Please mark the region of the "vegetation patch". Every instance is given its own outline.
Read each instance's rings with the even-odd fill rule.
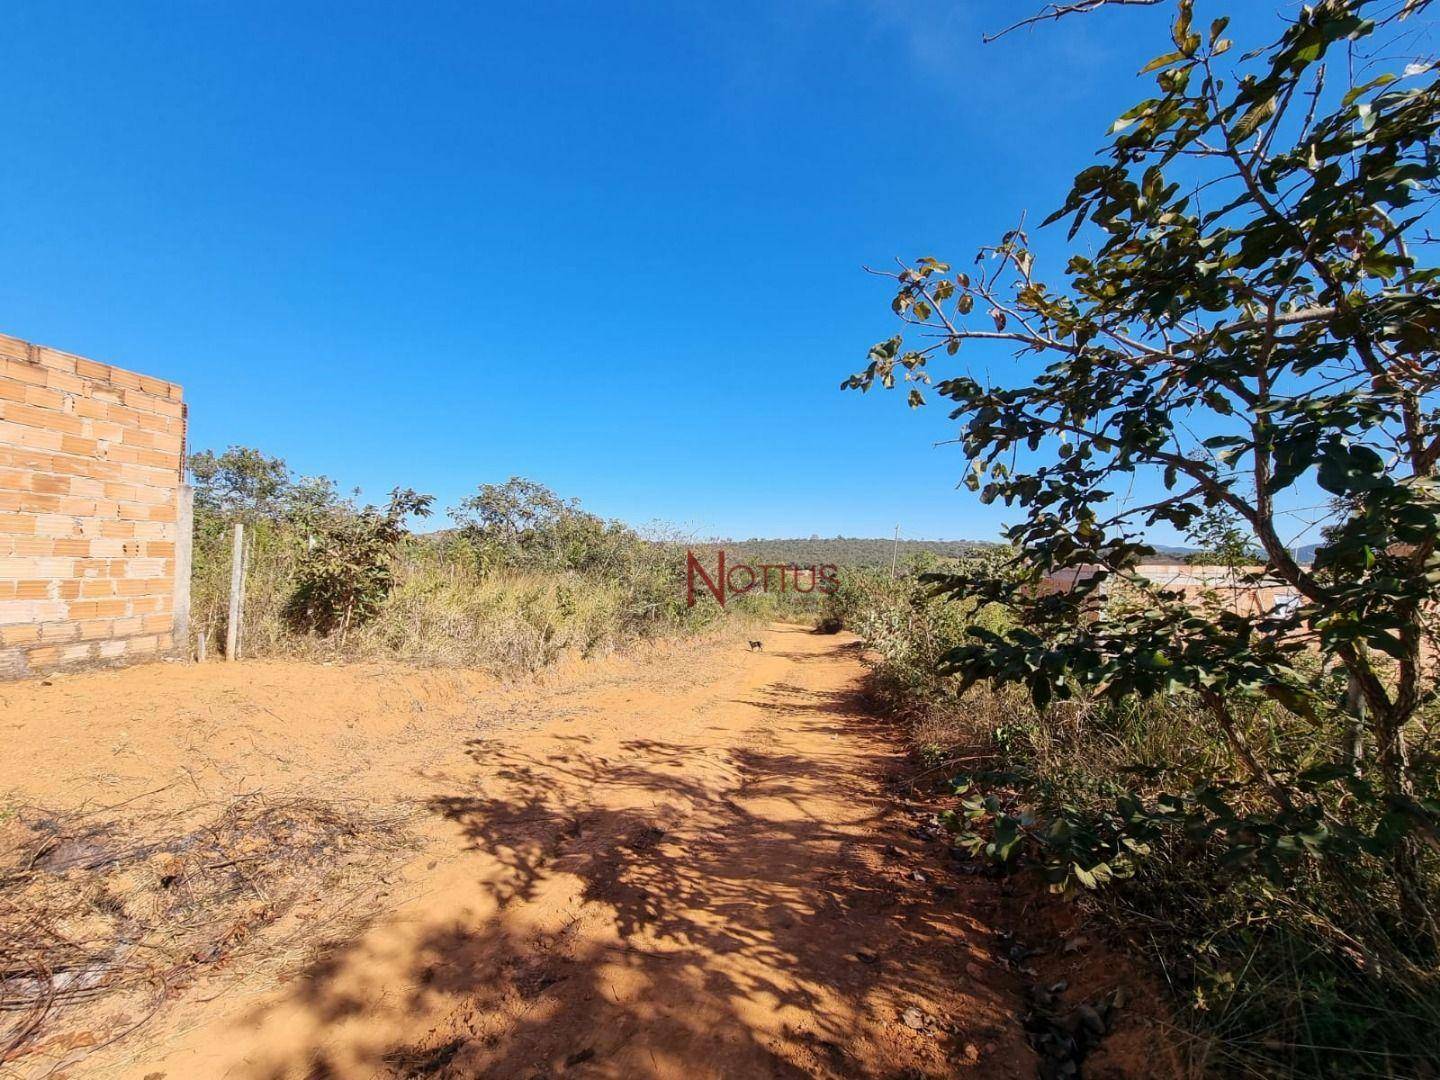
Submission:
[[[1047,268],[1024,223],[980,250],[972,272],[928,256],[895,270],[892,308],[907,330],[875,345],[846,388],[906,386],[913,407],[938,394],[959,422],[967,488],[1015,511],[1004,567],[972,560],[892,581],[858,574],[840,614],[880,652],[883,681],[942,759],[954,742],[989,744],[989,762],[956,770],[945,821],[960,849],[1003,867],[1034,866],[1057,892],[1090,897],[1133,935],[1181,990],[1203,1045],[1199,1062],[1226,1075],[1433,1076],[1440,1064],[1440,757],[1436,741],[1440,591],[1440,272],[1424,258],[1439,181],[1440,80],[1407,24],[1429,1],[1334,0],[1292,7],[1279,39],[1238,48],[1223,14],[1203,23],[1192,0],[1177,0],[1168,43],[1143,72],[1155,89],[1113,122],[1109,144],[1043,225],[1068,225],[1064,264]],[[1146,572],[1157,527],[1187,535],[1229,570],[1234,592],[1172,589]],[[998,345],[1019,354],[1008,378],[981,377],[969,351]],[[1023,25],[1101,9],[1100,3],[1050,6]],[[1320,538],[1303,561],[1287,537],[1309,528]]]
[[[677,538],[644,537],[620,522],[606,521],[523,477],[484,486],[449,512],[458,527],[419,535],[410,526],[431,514],[432,499],[407,489],[394,491],[384,507],[366,506],[341,496],[332,480],[294,477],[282,461],[250,448],[233,447],[220,455],[207,451],[191,458],[197,493],[191,621],[214,644],[226,639],[234,524],[243,524],[247,538],[244,601],[239,636],[243,655],[389,660],[483,669],[508,676],[535,672],[567,655],[588,658],[649,637],[692,634],[712,627],[722,615],[716,604],[685,604],[685,545]],[[803,611],[800,596],[757,595],[743,597],[728,614],[748,623]]]

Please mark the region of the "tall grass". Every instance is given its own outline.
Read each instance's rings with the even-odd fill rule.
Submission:
[[[533,673],[567,656],[580,658],[603,655],[649,637],[694,634],[714,625],[720,616],[717,606],[708,602],[685,606],[682,550],[656,544],[647,557],[615,575],[556,569],[501,569],[485,572],[446,541],[420,537],[405,542],[394,563],[395,585],[373,618],[341,635],[318,636],[293,626],[287,614],[304,541],[286,530],[262,522],[248,529],[245,600],[241,633],[243,654],[252,657],[322,657],[352,660],[383,659],[428,665],[471,667],[501,673]],[[192,622],[196,632],[209,632],[213,650],[224,637],[230,583],[228,536],[202,538],[206,550],[197,552],[192,590]],[[751,621],[767,615],[766,604],[732,603],[730,614]]]
[[[377,616],[352,634],[346,646],[351,655],[448,666],[465,666],[512,673],[535,672],[567,656],[581,658],[607,654],[637,641],[662,635],[694,633],[715,622],[713,607],[684,608],[680,581],[669,582],[661,571],[618,577],[564,570],[505,570],[482,574],[464,562],[449,557],[441,545],[419,543],[404,551],[397,568],[397,584]],[[657,550],[656,560],[666,561],[670,554]]]
[[[254,656],[272,656],[291,645],[294,634],[282,615],[295,590],[298,563],[304,539],[274,520],[252,520],[245,528],[245,562],[243,617],[240,630],[242,654]],[[193,552],[191,592],[191,633],[205,636],[210,654],[219,653],[226,638],[231,581],[232,541],[231,521],[207,521],[197,515]]]

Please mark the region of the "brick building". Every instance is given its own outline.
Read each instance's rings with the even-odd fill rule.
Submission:
[[[185,407],[179,385],[0,335],[0,678],[21,676],[64,666],[117,662],[162,654],[184,643],[187,635],[190,538],[190,492],[184,481]]]

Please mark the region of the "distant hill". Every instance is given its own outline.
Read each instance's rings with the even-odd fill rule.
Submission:
[[[755,563],[855,566],[889,566],[895,556],[896,542],[893,538],[826,538],[813,537],[804,539],[757,539],[713,541],[692,547],[709,549],[724,548],[729,559]],[[963,540],[943,541],[911,540],[901,539],[898,544],[898,558],[903,563],[909,556],[923,554],[944,557],[958,557],[998,545],[983,542]]]
[[[1174,562],[1184,562],[1192,555],[1196,554],[1199,549],[1156,544],[1152,544],[1156,554],[1142,560],[1143,563]]]
[[[813,565],[870,566],[890,565],[896,542],[893,538],[810,537],[790,539],[761,539],[692,541],[687,546],[695,551],[724,549],[730,562]],[[900,539],[899,544],[899,560],[903,563],[908,556],[924,553],[942,557],[958,557],[1001,545],[991,542],[960,540],[914,540]],[[428,540],[442,541],[457,532],[455,528],[441,528],[416,534]]]
[[[780,563],[794,562],[803,565],[890,566],[896,544],[894,538],[813,538],[724,540],[692,545],[696,550],[724,548],[733,561]],[[966,540],[901,540],[898,545],[898,558],[902,565],[909,556],[921,554],[943,557],[959,557],[1002,545],[993,542]],[[1154,545],[1156,554],[1142,561],[1150,563],[1183,562],[1198,549],[1165,545]]]
[[[814,536],[807,538],[759,538],[700,541],[688,545],[695,551],[724,548],[730,562],[813,565],[829,565],[863,567],[890,565],[896,548],[895,538],[821,537]],[[968,540],[924,540],[902,539],[898,543],[898,560],[903,565],[908,557],[923,554],[940,557],[959,557],[1002,546],[997,542]],[[1183,562],[1198,549],[1164,545],[1153,545],[1157,554],[1142,561],[1150,563]],[[439,529],[423,535],[439,541],[451,534],[454,529]]]

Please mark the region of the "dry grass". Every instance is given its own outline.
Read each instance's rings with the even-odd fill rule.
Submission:
[[[1440,964],[1413,948],[1394,883],[1382,862],[1368,857],[1297,861],[1278,882],[1233,858],[1221,838],[1202,839],[1173,830],[1134,863],[1133,877],[1075,898],[1081,908],[1147,959],[1170,987],[1196,1072],[1225,1076],[1348,1077],[1440,1076]],[[1006,812],[1031,821],[1030,834],[1043,838],[1051,822],[1100,827],[1116,811],[1118,797],[1132,793],[1153,807],[1165,793],[1190,791],[1217,780],[1243,782],[1246,776],[1200,702],[1186,693],[1118,701],[1062,701],[1038,712],[1022,688],[978,684],[965,693],[935,670],[944,650],[967,639],[973,615],[963,605],[938,602],[914,581],[859,574],[849,579],[836,609],[875,652],[874,691],[879,705],[905,719],[933,777],[964,777],[972,793],[996,799]],[[1301,719],[1270,703],[1235,703],[1232,712],[1251,746],[1261,746],[1273,760],[1306,764],[1314,759],[1314,746],[1338,745],[1343,715]],[[1341,795],[1326,806],[1328,819],[1373,830],[1376,824]],[[1264,793],[1241,787],[1228,794],[1238,813],[1266,811]],[[1427,887],[1440,899],[1434,861],[1425,864]],[[1036,842],[1016,860],[1021,866],[1046,854]],[[1418,729],[1417,754],[1429,749]]]
[[[475,667],[500,673],[522,673],[542,670],[565,656],[586,657],[604,655],[646,636],[692,628],[686,621],[655,619],[645,599],[629,596],[623,584],[574,573],[511,572],[481,578],[458,567],[428,560],[405,562],[399,583],[377,618],[350,635],[345,647],[350,654],[371,659],[393,659],[428,665]]]
[[[141,814],[125,807],[85,812],[18,807],[5,812],[0,842],[0,1063],[17,1063],[34,1075],[62,1065],[68,1049],[84,1045],[88,1053],[142,1025],[178,987],[237,958],[287,949],[287,943],[261,934],[298,906],[335,898],[352,878],[372,876],[402,849],[406,832],[400,814],[377,815],[364,806],[312,799],[270,799],[251,794],[224,804],[200,804],[185,811]],[[98,1018],[98,1005],[116,1004],[110,1019]]]
[[[685,607],[683,557],[658,546],[641,548],[647,557],[603,575],[557,569],[478,571],[472,562],[433,540],[415,540],[405,546],[395,564],[395,585],[373,620],[344,634],[321,637],[297,631],[286,619],[286,607],[294,591],[297,550],[290,536],[266,524],[253,529],[241,638],[245,656],[398,661],[426,666],[466,667],[509,676],[539,671],[566,657],[601,657],[642,639],[695,633],[710,626],[719,614],[713,604]],[[228,554],[213,552],[198,561],[193,589],[195,630],[208,632],[213,652],[223,638],[228,590]],[[770,613],[766,604],[753,602],[733,606],[734,614],[764,617]]]

